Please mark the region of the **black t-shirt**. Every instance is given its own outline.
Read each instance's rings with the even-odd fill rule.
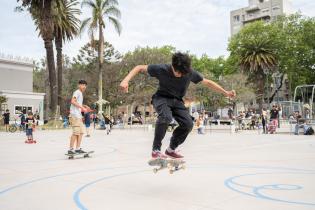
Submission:
[[[277,110],[273,110],[273,108],[270,112],[270,119],[277,119],[279,114],[279,111]]]
[[[34,126],[32,125],[35,125],[35,119],[33,118],[28,118],[30,117],[26,118],[25,123],[28,123],[26,125],[26,129],[30,129]]]
[[[5,123],[6,122],[10,121],[10,113],[4,113],[3,115]]]
[[[159,86],[157,91],[156,94],[161,96],[180,99],[180,100],[184,97],[189,86],[190,82],[192,82],[196,84],[202,81],[203,80],[203,76],[198,72],[194,70],[193,70],[189,73],[181,77],[175,77],[171,68],[171,65],[167,64],[153,64],[148,66],[148,74],[152,77],[156,77],[159,81]]]

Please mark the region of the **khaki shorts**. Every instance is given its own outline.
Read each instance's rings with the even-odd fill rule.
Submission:
[[[73,134],[74,135],[79,135],[84,134],[85,127],[83,123],[82,118],[78,118],[70,116],[69,119],[70,124],[72,128]]]

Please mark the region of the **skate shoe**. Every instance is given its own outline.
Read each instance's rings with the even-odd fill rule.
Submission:
[[[76,148],[75,153],[80,154],[86,153],[86,152],[82,150],[82,148],[78,149],[77,150]]]
[[[157,158],[165,159],[168,157],[162,153],[160,153],[162,152],[158,150],[154,150],[154,152],[153,150],[151,155],[153,159],[159,159]]]
[[[68,154],[71,155],[77,154],[72,150],[68,150]]]
[[[174,150],[167,149],[165,152],[165,154],[171,158],[176,159],[184,158],[185,157],[179,154],[179,153]]]

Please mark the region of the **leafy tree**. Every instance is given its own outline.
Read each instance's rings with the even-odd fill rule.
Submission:
[[[44,45],[46,50],[47,65],[49,73],[49,79],[50,93],[51,91],[50,98],[50,107],[52,112],[54,113],[56,109],[57,105],[57,83],[55,69],[54,53],[53,48],[54,30],[53,7],[54,0],[18,0],[18,2],[21,2],[21,5],[16,8],[18,11],[22,11],[26,9],[31,15],[36,25],[40,35],[44,41]]]
[[[260,108],[262,108],[266,79],[268,75],[275,71],[278,64],[277,47],[279,46],[278,39],[274,36],[277,29],[274,25],[266,25],[263,21],[258,21],[244,27],[239,33],[232,37],[229,44],[229,48],[228,48],[231,52],[231,60],[237,61],[241,71],[247,75],[248,75],[248,81],[256,84],[256,92],[257,100],[259,104]]]
[[[64,101],[62,97],[63,79],[62,74],[63,76],[63,64],[62,60],[63,60],[62,52],[63,42],[71,40],[78,35],[80,26],[80,20],[76,16],[81,14],[81,11],[75,7],[79,4],[77,0],[58,0],[54,2],[54,28],[55,44],[57,55],[57,62],[58,96],[58,103],[62,111],[64,108],[63,103]]]
[[[83,0],[82,6],[86,6],[92,9],[92,16],[84,20],[83,21],[81,27],[81,31],[88,27],[88,32],[90,36],[92,45],[94,44],[94,38],[97,31],[99,32],[99,36],[98,41],[99,41],[98,48],[98,59],[99,79],[98,90],[99,100],[103,99],[102,98],[103,80],[103,59],[104,39],[104,35],[103,31],[108,23],[111,23],[119,35],[121,32],[121,25],[119,21],[120,17],[121,17],[121,13],[117,6],[118,6],[118,0]],[[102,111],[101,105],[99,111],[99,112],[103,112]]]

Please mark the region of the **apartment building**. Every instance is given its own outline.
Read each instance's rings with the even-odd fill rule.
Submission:
[[[267,22],[271,21],[276,20],[278,16],[292,14],[293,12],[291,0],[249,0],[249,6],[235,10],[231,11],[230,16],[230,24],[231,36],[239,32],[243,26],[247,24],[258,20],[262,20]]]

